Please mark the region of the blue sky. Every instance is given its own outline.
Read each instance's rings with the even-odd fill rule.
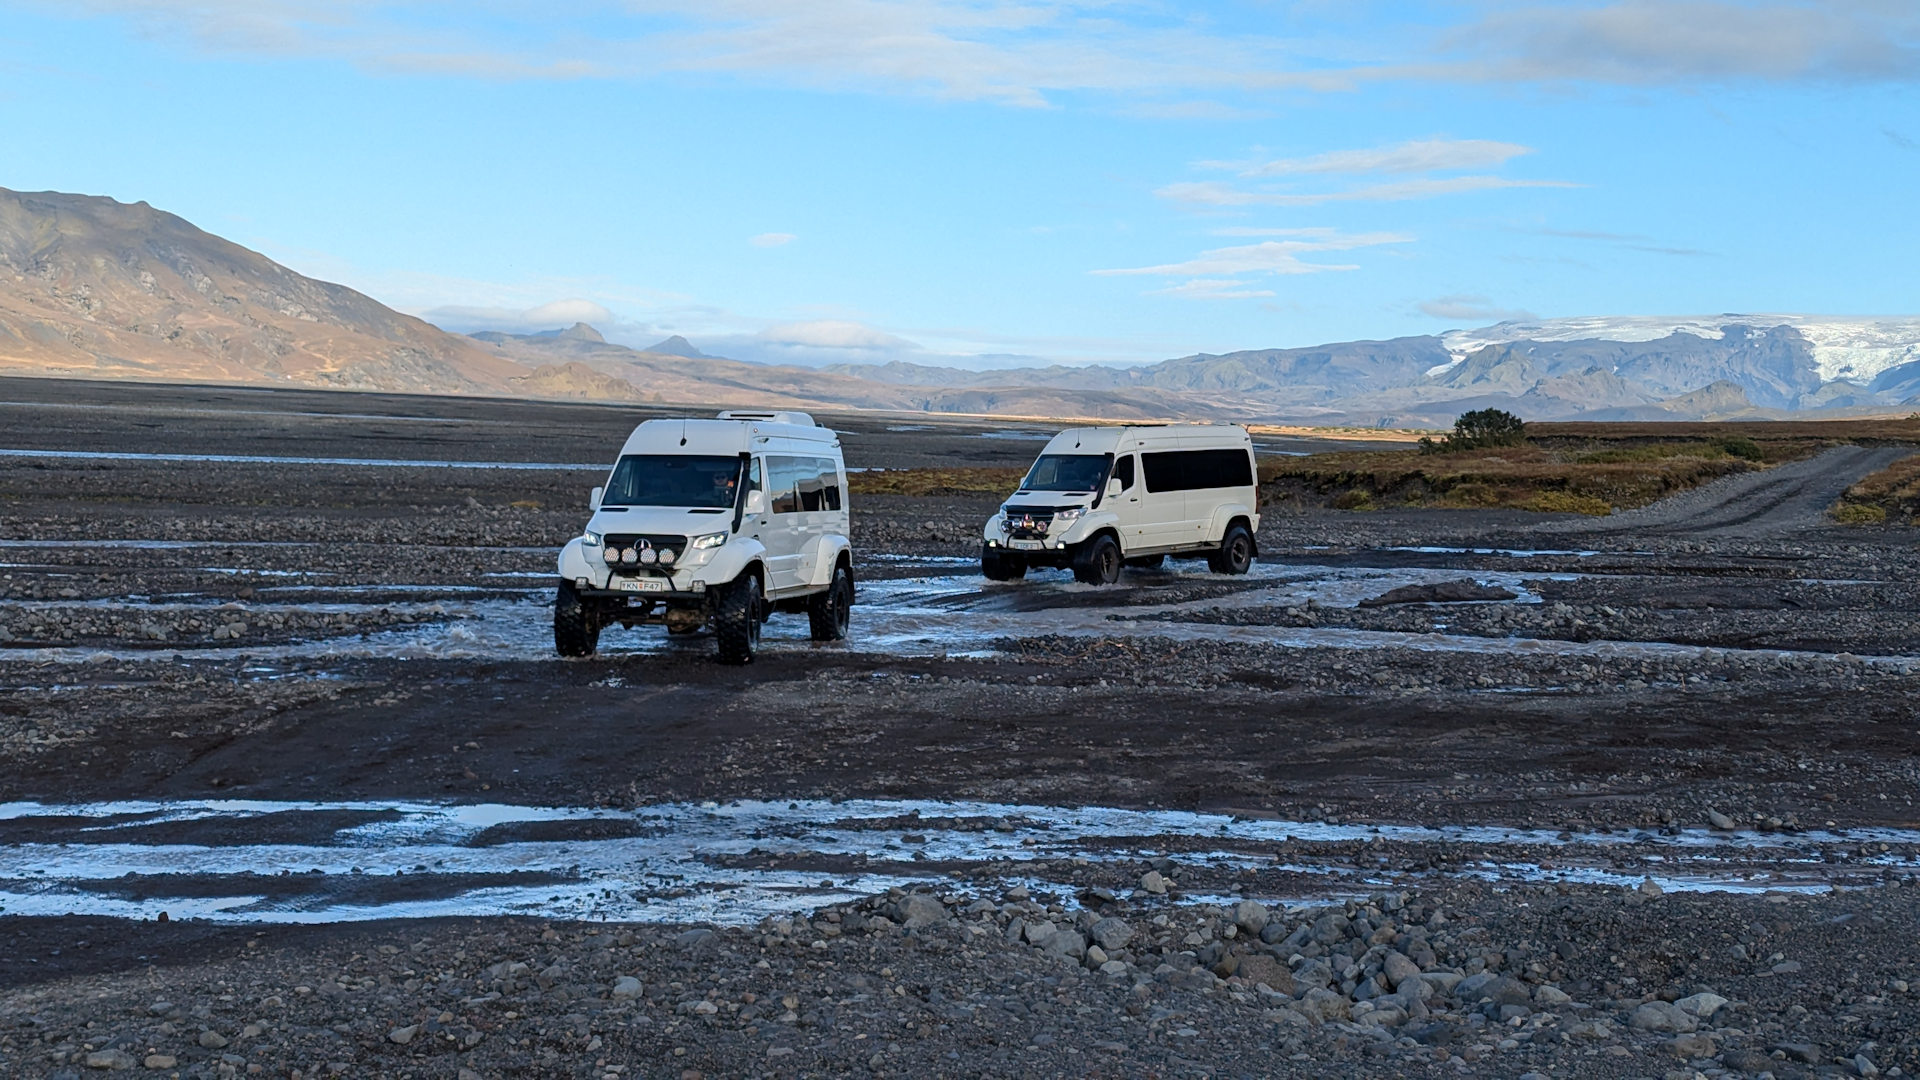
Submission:
[[[763,361],[1134,362],[1187,354],[1436,332],[1519,316],[1741,312],[1912,314],[1920,246],[1920,7],[1909,0],[1393,4],[1320,0],[1178,5],[1120,0],[632,0],[625,2],[302,0],[13,0],[0,46],[0,185],[142,199],[284,262],[455,329],[539,329],[583,318],[632,345],[680,332],[710,351]]]

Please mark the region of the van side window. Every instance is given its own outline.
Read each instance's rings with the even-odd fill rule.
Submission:
[[[1230,449],[1175,451],[1141,454],[1147,490],[1156,493],[1164,492],[1253,486],[1253,474],[1250,454],[1246,450]]]
[[[768,502],[773,513],[796,513],[840,510],[844,504],[837,464],[830,458],[768,457],[767,461],[771,490]]]
[[[819,470],[821,490],[821,502],[820,509],[828,511],[840,511],[843,505],[838,465],[831,459],[816,459],[815,464]]]
[[[756,457],[751,459],[748,468],[746,492],[758,491],[763,489],[763,466],[761,458]]]
[[[1112,475],[1114,479],[1118,479],[1121,483],[1123,490],[1131,489],[1135,481],[1135,459],[1133,455],[1129,454],[1121,457],[1116,461]]]
[[[769,489],[768,504],[771,512],[777,514],[799,513],[801,509],[799,485],[804,470],[802,460],[788,457],[767,457],[766,462]]]

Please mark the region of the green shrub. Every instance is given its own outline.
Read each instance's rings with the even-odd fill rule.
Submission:
[[[1888,516],[1885,509],[1876,505],[1848,502],[1841,502],[1832,511],[1832,516],[1838,523],[1846,525],[1860,525],[1881,524],[1885,522]]]
[[[1499,409],[1485,409],[1466,412],[1456,419],[1453,432],[1437,440],[1425,436],[1418,442],[1422,453],[1438,453],[1462,451],[1489,447],[1522,445],[1526,442],[1525,424],[1519,417]]]
[[[1375,509],[1371,493],[1365,489],[1353,488],[1342,492],[1332,500],[1334,508],[1341,510],[1364,511]]]
[[[1754,462],[1765,461],[1765,451],[1752,439],[1742,436],[1728,436],[1716,441],[1719,448],[1730,456]]]

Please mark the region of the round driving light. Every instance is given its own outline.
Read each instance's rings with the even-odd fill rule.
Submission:
[[[670,549],[661,549],[658,555],[658,561],[664,565],[673,563],[675,560],[675,553]]]
[[[604,563],[616,563],[619,558],[619,551],[618,547],[608,546],[601,550],[599,554]]]
[[[637,560],[637,552],[632,548],[625,548],[621,554],[621,561],[626,564],[634,564]]]
[[[639,550],[639,562],[643,565],[654,565],[658,560],[658,553],[656,549],[650,547]]]

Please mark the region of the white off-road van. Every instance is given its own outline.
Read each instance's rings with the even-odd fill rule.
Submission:
[[[1018,580],[1030,566],[1070,567],[1078,580],[1093,584],[1113,584],[1124,565],[1156,567],[1167,558],[1206,558],[1216,573],[1245,574],[1257,555],[1255,536],[1259,526],[1255,462],[1250,434],[1242,427],[1228,425],[1095,426],[1065,430],[1051,439],[1014,495],[985,525],[981,561],[983,574],[991,580]]]
[[[846,475],[839,437],[802,412],[721,411],[717,419],[666,419],[645,421],[629,436],[604,486],[592,489],[590,522],[560,553],[554,616],[554,646],[563,657],[592,655],[604,626],[664,625],[670,634],[688,634],[710,626],[721,662],[750,662],[770,610],[807,613],[814,641],[845,638],[854,597]]]

